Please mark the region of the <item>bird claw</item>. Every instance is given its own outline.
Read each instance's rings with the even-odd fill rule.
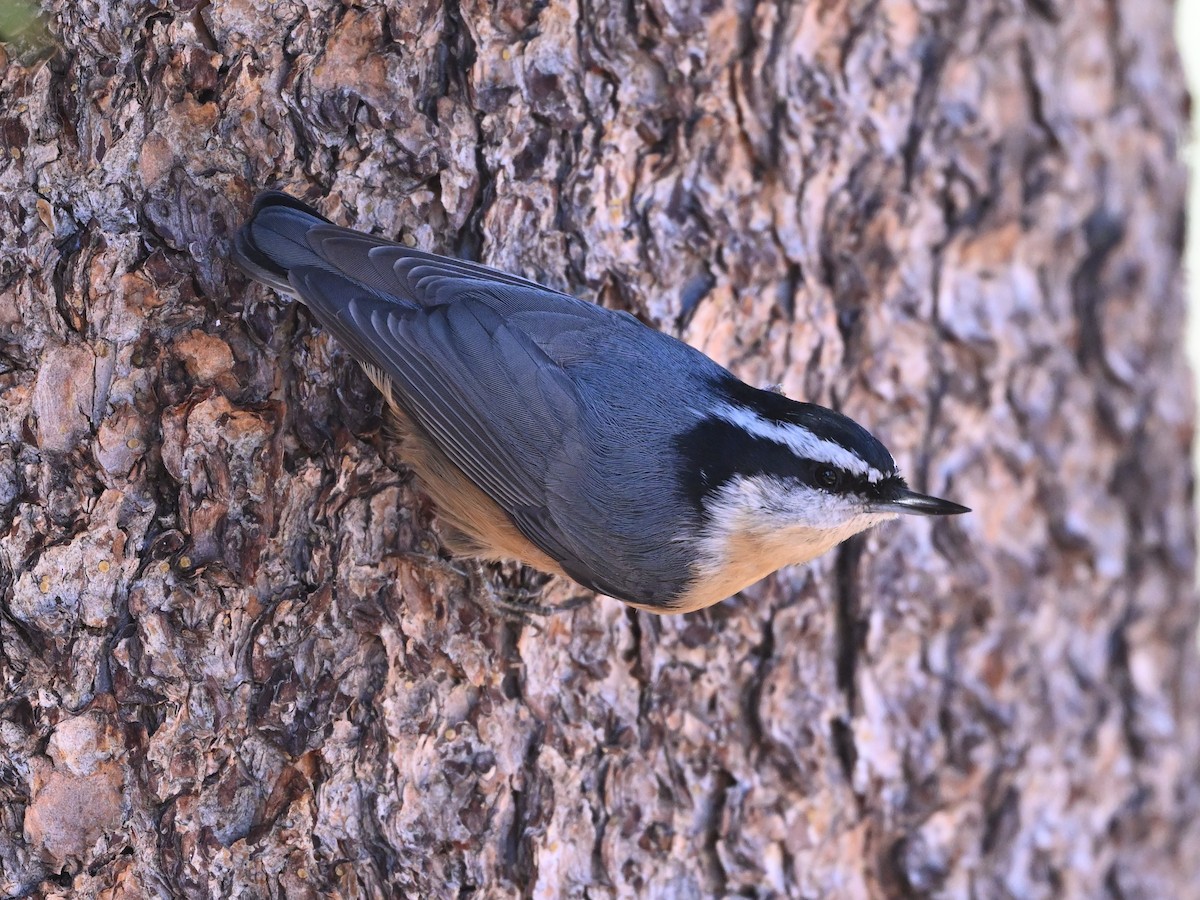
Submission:
[[[511,621],[526,625],[537,625],[533,617],[545,617],[577,609],[589,600],[588,596],[577,596],[569,598],[561,604],[553,606],[539,602],[544,594],[541,589],[529,589],[496,584],[488,575],[482,562],[476,561],[469,577],[476,596],[481,596],[502,616]]]
[[[465,559],[458,562],[448,560],[433,552],[423,552],[419,550],[392,550],[385,554],[386,557],[399,559],[415,567],[435,570],[445,575],[466,581],[473,596],[481,598],[505,619],[519,624],[536,626],[535,617],[545,617],[577,609],[592,599],[586,595],[576,595],[554,606],[539,602],[544,593],[540,590],[497,584],[489,575],[482,560],[476,559]]]

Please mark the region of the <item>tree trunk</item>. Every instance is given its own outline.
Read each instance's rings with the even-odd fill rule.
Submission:
[[[1200,692],[1190,473],[1191,395],[1182,349],[1181,255],[1185,104],[1167,3],[1126,0],[995,2],[561,2],[254,0],[46,0],[46,42],[32,30],[0,50],[0,704],[0,893],[124,896],[842,896],[1177,897],[1200,880]],[[604,598],[530,626],[505,620],[436,555],[436,516],[380,434],[380,401],[348,357],[300,308],[246,282],[227,262],[228,241],[258,190],[275,184],[316,203],[334,221],[491,264],[636,314],[700,347],[750,381],[845,410],[887,441],[914,485],[974,506],[968,517],[896,522],[704,613],[660,619]],[[509,567],[495,577],[529,587],[541,578]]]

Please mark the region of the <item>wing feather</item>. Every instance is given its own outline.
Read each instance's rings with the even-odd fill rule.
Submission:
[[[391,397],[457,467],[507,514],[519,531],[580,584],[634,603],[664,607],[691,581],[688,550],[678,544],[678,515],[665,504],[647,505],[647,486],[670,483],[675,471],[673,444],[657,424],[664,417],[692,416],[693,385],[724,370],[666,335],[644,329],[632,316],[593,305],[519,277],[471,263],[444,258],[329,224],[292,197],[268,193],[256,203],[254,215],[234,241],[234,260],[251,275],[303,300],[315,318],[373,374],[385,377]]]
[[[453,302],[422,308],[377,297],[341,277],[312,267],[292,270],[291,282],[318,320],[361,359],[382,371],[396,384],[395,399],[465,473],[514,520],[530,540],[556,559],[575,558],[561,541],[552,539],[544,472],[561,453],[564,432],[572,428],[577,401],[575,385],[531,339],[509,327],[484,300],[461,287]]]
[[[307,242],[312,251],[323,260],[336,262],[336,270],[384,295],[392,295],[423,303],[435,301],[418,283],[422,277],[448,276],[461,283],[465,280],[486,284],[499,284],[529,289],[557,298],[570,296],[518,276],[477,264],[448,258],[401,246],[381,238],[328,225],[317,225],[307,231]]]

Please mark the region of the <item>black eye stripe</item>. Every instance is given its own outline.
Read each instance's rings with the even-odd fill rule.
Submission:
[[[828,494],[856,494],[873,497],[893,481],[904,482],[897,476],[873,482],[867,477],[822,460],[800,458],[788,447],[770,439],[755,435],[723,419],[714,417],[704,420],[675,440],[675,447],[682,460],[677,469],[680,490],[692,506],[703,516],[706,512],[705,500],[737,476],[768,476],[805,485]],[[827,473],[834,473],[836,483],[828,483]]]
[[[813,460],[802,460],[798,470],[795,474],[802,482],[831,494],[854,494],[873,499],[882,499],[892,495],[898,489],[902,489],[907,486],[903,477],[895,474],[872,481],[870,477],[841,468],[835,465]],[[829,472],[835,476],[833,483],[828,480]]]
[[[814,479],[815,485],[835,493],[842,485],[845,480],[846,472],[830,465],[818,465],[814,471]]]
[[[824,491],[837,494],[860,492],[867,490],[871,484],[869,478],[824,461],[807,459],[801,461],[796,472],[796,477],[805,484]]]
[[[787,478],[796,476],[796,458],[788,448],[771,440],[753,435],[734,424],[719,418],[709,418],[698,423],[694,428],[678,437],[674,443],[683,461],[677,469],[681,487],[688,500],[703,515],[705,511],[705,498],[717,492],[738,475],[764,475]]]

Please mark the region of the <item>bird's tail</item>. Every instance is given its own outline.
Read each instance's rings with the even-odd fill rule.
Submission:
[[[293,267],[302,266],[325,265],[309,245],[306,235],[311,228],[332,223],[310,206],[282,192],[268,191],[257,196],[251,215],[235,237],[232,261],[250,277],[285,293],[295,294],[287,276]]]

